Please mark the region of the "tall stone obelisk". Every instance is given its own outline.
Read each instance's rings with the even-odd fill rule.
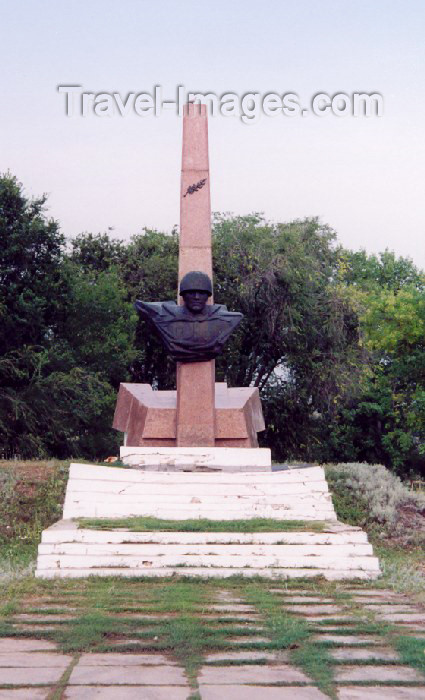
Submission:
[[[208,126],[206,105],[190,104],[184,106],[180,212],[179,274],[179,282],[186,273],[192,271],[202,271],[212,277],[211,218],[209,161],[208,154]],[[177,446],[214,446],[216,434],[215,423],[215,361],[177,364]]]

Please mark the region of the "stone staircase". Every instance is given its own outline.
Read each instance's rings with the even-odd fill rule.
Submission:
[[[365,534],[361,529],[338,523],[322,467],[315,467],[274,472],[245,473],[163,472],[75,464],[71,466],[64,508],[64,519],[43,532],[38,555],[36,576],[41,578],[95,576],[167,576],[174,575],[228,577],[236,574],[282,578],[323,576],[330,580],[352,578],[373,579],[380,575],[379,565]],[[163,519],[181,520],[205,518],[212,520],[237,520],[257,518],[270,518],[279,520],[325,521],[322,531],[305,531],[305,525],[297,531],[253,532],[135,532],[121,528],[106,530],[79,528],[76,518],[127,518],[136,516],[151,516]]]
[[[379,575],[379,565],[365,534],[361,529],[330,522],[323,532],[267,532],[263,533],[207,532],[134,532],[119,530],[106,531],[80,528],[73,520],[62,520],[43,532],[42,542],[39,546],[36,576],[43,578],[60,577],[78,577],[91,575],[112,576],[169,576],[175,574],[206,577],[212,576],[221,578],[234,575],[255,576],[261,575],[273,578],[311,577],[321,575],[330,580],[351,578],[372,579]]]
[[[277,472],[239,472],[225,473],[150,471],[97,466],[82,464],[72,464],[70,470],[63,515],[65,519],[83,517],[98,518],[110,518],[144,516],[178,520],[196,518],[207,518],[213,520],[226,520],[260,518],[291,520],[337,520],[326,481],[323,468],[295,469]]]

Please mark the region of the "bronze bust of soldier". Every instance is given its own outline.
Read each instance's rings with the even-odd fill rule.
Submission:
[[[183,298],[183,305],[179,305],[172,301],[154,302],[135,301],[135,307],[142,316],[151,320],[168,352],[173,359],[180,362],[197,362],[211,360],[218,356],[222,350],[224,344],[243,318],[241,313],[229,312],[224,304],[207,304],[207,300],[212,294],[212,285],[210,277],[203,272],[193,271],[186,274],[181,280],[179,293]]]

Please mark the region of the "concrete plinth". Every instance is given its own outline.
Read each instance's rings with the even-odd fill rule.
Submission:
[[[210,446],[210,436],[204,422],[199,420],[194,410],[195,405],[190,402],[192,392],[202,397],[201,385],[193,384],[188,393],[180,394],[180,406],[181,434],[186,440],[178,442],[177,403],[177,391],[153,391],[151,385],[124,383],[120,385],[114,419],[113,427],[126,434],[125,446],[134,447],[148,446],[153,447],[202,446]],[[239,388],[228,388],[225,383],[215,383],[214,421],[210,421],[210,426],[214,426],[215,438],[212,446],[219,447],[258,448],[257,434],[265,428],[258,388],[253,387]],[[206,396],[198,409],[201,411],[213,408]],[[195,369],[197,362],[188,366],[190,370]],[[211,363],[198,363],[203,366]],[[200,438],[206,438],[202,443]]]
[[[267,448],[259,448],[248,450],[243,448],[213,447],[135,447],[124,446],[120,450],[120,459],[126,465],[141,469],[152,471],[195,471],[218,472],[249,472],[253,471],[260,472],[264,471],[271,472],[271,451]]]

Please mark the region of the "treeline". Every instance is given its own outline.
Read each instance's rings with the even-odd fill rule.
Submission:
[[[213,225],[213,245],[215,300],[243,313],[246,317],[217,362],[217,378],[234,386],[257,385],[261,390],[267,427],[261,442],[271,447],[277,460],[381,462],[403,475],[425,471],[425,275],[410,262],[387,251],[377,256],[345,250],[337,244],[334,232],[315,218],[274,224],[255,214],[241,217],[216,215]],[[144,230],[125,243],[106,234],[83,233],[67,244],[56,221],[47,218],[45,197],[29,200],[17,180],[8,174],[0,177],[0,456],[103,458],[116,453],[120,437],[110,426],[120,381],[145,382],[159,389],[174,388],[175,368],[145,322],[138,318],[132,305],[136,298],[154,301],[177,297],[178,234]]]

